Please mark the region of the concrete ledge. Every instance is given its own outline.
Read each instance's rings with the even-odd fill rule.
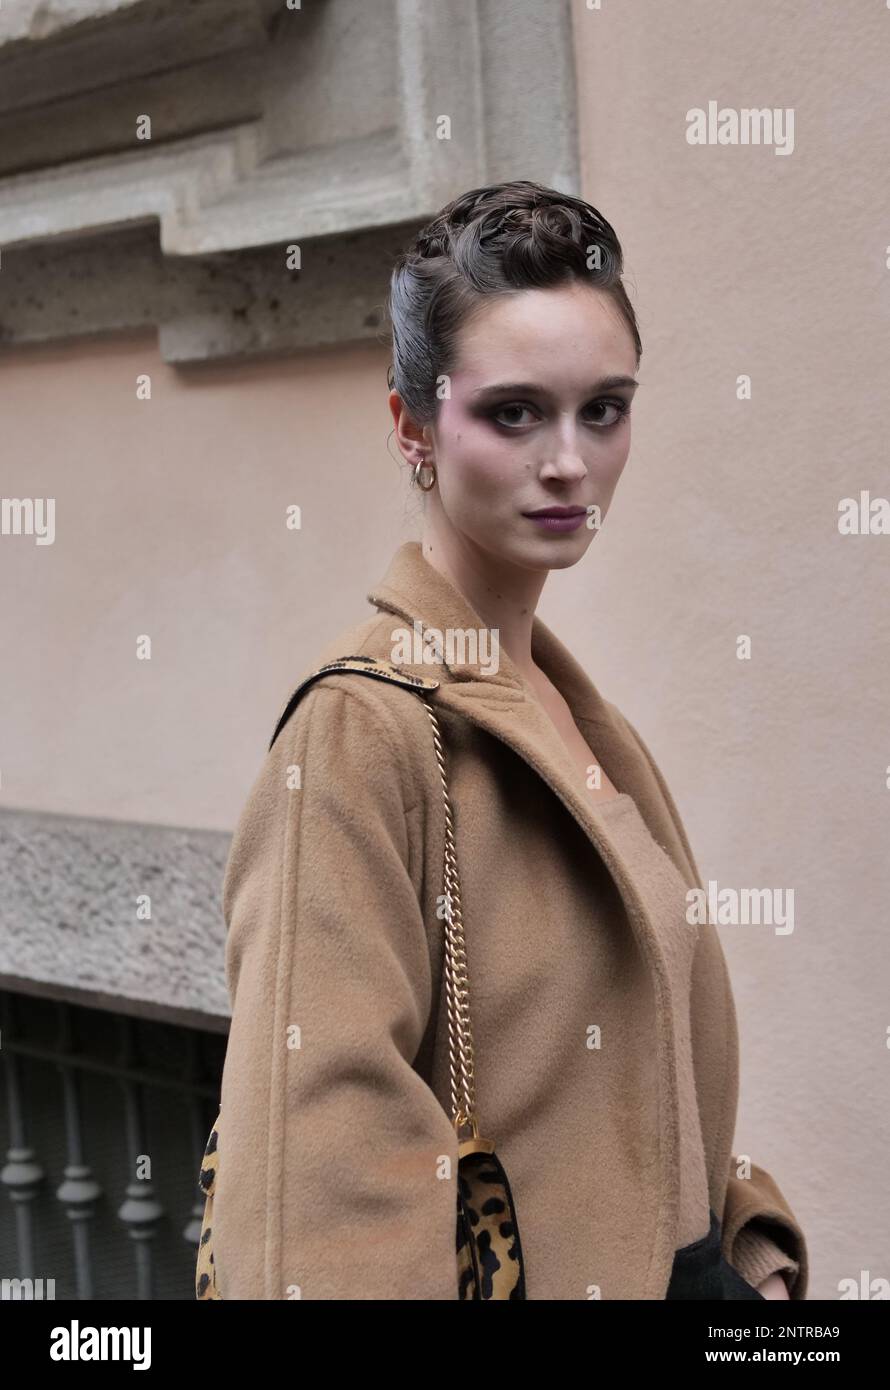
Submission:
[[[141,1013],[219,1031],[230,1015],[224,970],[225,927],[221,907],[222,880],[231,837],[220,833],[9,810],[0,811],[0,984],[21,990],[29,980],[31,992],[126,1012]],[[150,897],[151,920],[137,919],[137,898]]]

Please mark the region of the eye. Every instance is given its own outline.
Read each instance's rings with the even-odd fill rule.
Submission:
[[[621,398],[598,400],[592,404],[592,410],[614,411],[612,418],[596,421],[599,428],[608,428],[618,423],[630,410],[630,402]]]
[[[510,428],[529,422],[515,419],[511,420],[503,421],[499,419],[500,416],[511,411],[517,412],[530,411],[532,408],[521,403],[510,403],[500,407],[493,413],[492,418],[498,423]]]

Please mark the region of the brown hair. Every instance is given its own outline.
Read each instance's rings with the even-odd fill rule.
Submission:
[[[388,370],[388,386],[397,390],[415,423],[423,425],[436,420],[438,410],[437,379],[455,368],[458,332],[485,299],[527,288],[561,285],[574,278],[604,291],[613,299],[632,333],[638,365],[642,351],[636,317],[621,280],[623,253],[613,228],[594,207],[580,199],[525,179],[470,190],[447,205],[418,232],[409,247],[399,256],[392,272],[388,310],[391,324],[393,361]],[[597,247],[599,264],[590,265],[590,255]]]

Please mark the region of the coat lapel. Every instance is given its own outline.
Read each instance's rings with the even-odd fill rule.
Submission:
[[[604,818],[597,813],[595,803],[578,788],[578,773],[554,725],[514,663],[501,649],[497,674],[488,674],[480,661],[447,661],[405,665],[405,669],[417,675],[434,676],[443,680],[433,702],[465,717],[508,745],[542,777],[566,805],[613,872],[621,873],[620,859]],[[653,837],[671,856],[690,887],[698,883],[659,785],[639,747],[571,654],[537,615],[533,621],[532,648],[533,658],[565,698],[578,727],[614,785],[633,798]],[[485,625],[459,592],[424,559],[419,542],[405,542],[396,553],[383,580],[366,596],[371,603],[401,618],[408,628],[418,623],[423,631],[480,631]]]
[[[679,1198],[677,1175],[678,1135],[676,1063],[670,981],[662,947],[606,822],[578,786],[578,773],[553,723],[508,655],[500,650],[498,672],[487,675],[479,661],[446,660],[405,666],[412,674],[439,677],[442,682],[431,698],[434,705],[461,715],[503,742],[528,763],[556,794],[576,820],[610,872],[621,895],[640,950],[651,971],[656,998],[660,1128],[660,1184],[662,1199],[649,1275],[650,1287],[657,1290],[666,1282],[673,1258]],[[670,855],[691,887],[698,881],[683,849],[670,809],[645,756],[570,653],[536,615],[533,625],[532,650],[535,660],[564,697],[583,735],[618,790],[631,795],[653,836]],[[485,625],[461,594],[423,556],[419,542],[405,542],[396,553],[383,580],[366,595],[373,605],[400,618],[410,630],[416,622],[422,629],[481,631]]]

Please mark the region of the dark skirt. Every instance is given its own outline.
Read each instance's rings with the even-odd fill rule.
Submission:
[[[710,1229],[707,1235],[692,1243],[677,1250],[674,1257],[671,1277],[665,1299],[729,1300],[752,1299],[764,1301],[764,1297],[735,1270],[724,1257],[721,1250],[721,1226],[716,1214],[710,1210]]]

